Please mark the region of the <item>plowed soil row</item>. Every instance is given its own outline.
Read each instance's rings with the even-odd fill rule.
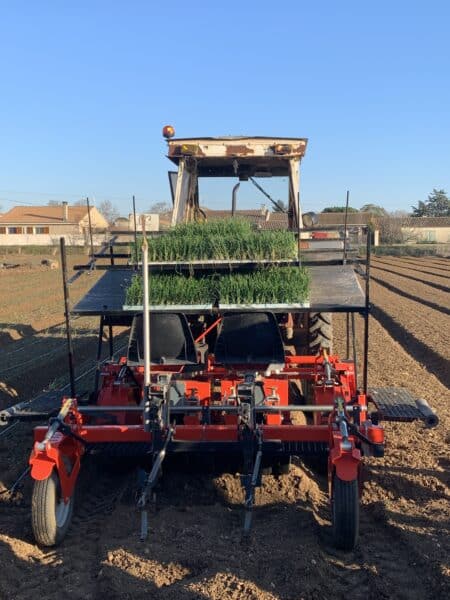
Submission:
[[[392,257],[388,256],[378,257],[373,257],[375,261],[384,262],[388,263],[398,268],[407,268],[411,273],[416,272],[421,272],[427,274],[431,274],[440,275],[444,277],[448,276],[450,273],[450,267],[447,263],[448,259],[440,259],[441,262],[433,262],[430,257],[424,258],[402,257]]]
[[[443,268],[449,271],[448,257],[423,257],[419,258],[415,257],[404,257],[398,258],[398,260],[408,262],[413,266],[419,265],[423,264],[430,267]],[[394,261],[396,257],[395,256]]]
[[[158,509],[150,517],[150,536],[146,543],[138,542],[139,522],[132,496],[132,476],[110,476],[87,462],[81,474],[74,527],[61,548],[45,552],[33,544],[29,519],[30,489],[29,480],[15,499],[0,494],[0,559],[3,569],[0,584],[0,598],[96,598],[215,599],[281,600],[355,598],[433,600],[450,596],[449,571],[449,443],[450,409],[444,369],[448,354],[449,316],[442,309],[448,307],[446,293],[427,295],[426,284],[373,269],[372,296],[374,310],[370,325],[369,385],[404,385],[413,393],[428,400],[440,415],[441,423],[435,430],[425,430],[421,424],[386,424],[388,444],[385,458],[367,461],[361,511],[361,535],[358,547],[351,553],[337,552],[330,544],[330,513],[325,479],[297,460],[290,474],[279,478],[266,476],[257,495],[253,534],[246,546],[241,543],[243,498],[238,475],[165,471],[158,494]],[[30,445],[30,427],[22,425],[0,438],[0,482],[10,485],[25,465]],[[344,353],[344,315],[334,318],[336,350]],[[358,347],[362,344],[362,320],[357,317]],[[44,387],[46,373],[35,374]],[[386,287],[395,285],[409,297]],[[421,259],[421,268],[429,263]]]
[[[415,359],[431,371],[448,387],[450,384],[449,361],[450,336],[449,293],[429,289],[427,276],[423,274],[423,282],[410,281],[400,273],[394,275],[377,268],[375,261],[373,272],[373,283],[371,287],[371,298],[374,305],[373,315],[391,334],[398,342],[408,349]]]
[[[435,309],[439,312],[445,314],[450,314],[449,292],[429,287],[427,281],[422,281],[418,282],[410,280],[405,272],[398,272],[393,269],[389,272],[382,268],[380,270],[378,260],[372,266],[371,270],[372,280],[390,290],[404,297]]]
[[[418,268],[413,270],[407,265],[397,264],[393,258],[389,260],[375,258],[372,263],[374,267],[387,273],[399,274],[413,282],[422,282],[427,284],[433,290],[439,290],[447,293],[449,290],[450,271],[442,271],[438,273],[425,268]]]

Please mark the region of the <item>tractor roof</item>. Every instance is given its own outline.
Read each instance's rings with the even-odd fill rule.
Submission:
[[[287,176],[289,172],[289,160],[300,160],[306,152],[307,138],[260,137],[231,136],[216,138],[211,137],[193,138],[180,138],[168,140],[168,158],[178,165],[180,159],[188,157],[196,162],[196,168],[199,176],[227,176],[245,178],[249,176]]]

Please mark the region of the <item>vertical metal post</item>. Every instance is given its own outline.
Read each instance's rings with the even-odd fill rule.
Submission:
[[[109,358],[112,359],[114,354],[113,334],[113,328],[111,324],[109,324],[108,327],[108,331],[109,351]]]
[[[132,198],[133,202],[133,207],[134,227],[134,234],[135,254],[134,259],[135,265],[137,265],[138,259],[137,235],[137,226],[136,209],[135,202],[135,198],[134,194]]]
[[[86,199],[88,214],[89,231],[90,239],[91,255],[91,259],[95,258],[94,257],[93,234],[92,236],[92,225],[91,220],[90,207],[89,198],[87,197]]]
[[[66,257],[65,238],[61,236],[60,241],[61,262],[63,283],[65,318],[66,332],[68,348],[69,373],[71,397],[74,398],[76,394],[75,387],[74,365],[73,354],[73,348],[71,330],[69,306],[69,296],[67,280],[67,264]]]
[[[99,385],[100,371],[101,367],[100,362],[102,351],[103,340],[104,318],[102,315],[100,319],[99,333],[97,351],[96,361],[95,386],[95,390],[97,393]]]
[[[149,400],[150,383],[151,379],[150,368],[150,326],[149,303],[149,280],[148,257],[148,244],[146,236],[145,216],[142,216],[143,241],[142,244],[142,265],[143,287],[143,329],[144,351],[144,401]]]
[[[349,358],[350,354],[350,313],[347,312],[346,315],[346,358]]]
[[[366,275],[365,294],[366,298],[364,316],[364,355],[363,378],[363,386],[364,393],[367,393],[368,383],[368,354],[369,332],[370,295],[370,271],[371,249],[371,233],[369,227],[367,227],[366,232],[367,237],[366,250]]]
[[[110,262],[111,266],[114,266],[115,262],[114,261],[114,250],[112,242],[109,246],[110,254]]]
[[[356,339],[355,318],[355,314],[353,311],[351,314],[352,336],[353,363],[354,363],[355,384],[355,388],[358,389],[358,369],[357,358]]]
[[[349,196],[349,190],[347,190],[346,199],[345,213],[344,222],[344,235],[343,256],[343,264],[346,264],[347,258],[347,228],[348,218]]]
[[[301,267],[301,254],[300,250],[301,244],[301,231],[303,223],[302,220],[302,214],[300,198],[300,160],[298,166],[298,179],[297,204],[297,232],[298,236],[297,245],[297,255],[299,267]]]

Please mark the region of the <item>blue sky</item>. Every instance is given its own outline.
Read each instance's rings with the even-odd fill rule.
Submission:
[[[435,187],[450,190],[450,45],[448,39],[450,3],[431,0],[427,2],[286,1],[168,2],[96,0],[75,2],[0,0],[0,203],[5,211],[17,202],[37,204],[53,200],[74,200],[87,195],[99,202],[110,198],[124,215],[129,211],[131,195],[136,194],[138,209],[145,209],[154,202],[169,201],[165,144],[161,136],[162,125],[171,123],[180,137],[244,134],[309,137],[309,146],[302,167],[302,204],[306,210],[319,210],[328,205],[342,204],[349,188],[353,207],[375,202],[388,208],[408,210]],[[229,206],[232,182],[211,192],[205,203],[216,208]],[[262,204],[264,197],[242,191],[239,207]],[[271,181],[268,187],[277,195],[278,190]]]

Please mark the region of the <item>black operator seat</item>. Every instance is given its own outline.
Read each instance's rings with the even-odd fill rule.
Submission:
[[[176,366],[189,365],[198,365],[197,355],[195,345],[190,328],[185,315],[181,313],[152,313],[150,315],[150,356],[152,365],[172,365]],[[144,356],[143,329],[143,314],[134,316],[131,328],[128,349],[128,364],[143,364]]]
[[[274,314],[269,312],[244,312],[242,313],[229,313],[224,315],[216,342],[214,354],[216,363],[236,365],[252,364],[259,365],[285,365],[285,353],[281,334]]]

